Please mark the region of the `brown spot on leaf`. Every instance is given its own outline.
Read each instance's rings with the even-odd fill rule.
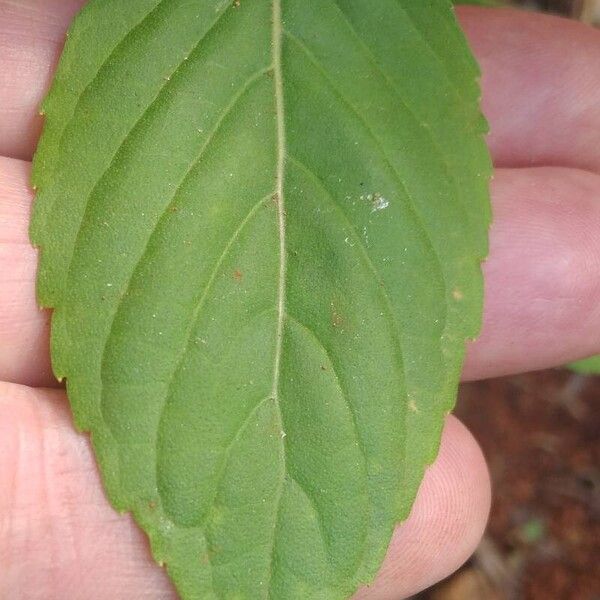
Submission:
[[[332,324],[334,328],[339,328],[343,326],[344,324],[344,318],[338,313],[336,308],[335,307],[334,303],[331,303],[332,312],[331,314],[331,318]]]

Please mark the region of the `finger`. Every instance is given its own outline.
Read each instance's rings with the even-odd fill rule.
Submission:
[[[35,276],[37,265],[37,251],[33,249],[28,240],[28,226],[32,197],[32,193],[28,186],[30,163],[0,157],[0,380],[17,382],[29,385],[57,385],[51,371],[49,353],[49,312],[38,309],[35,293]]]
[[[9,0],[0,0],[0,155],[30,159],[42,126],[42,120],[38,113],[42,99],[49,86],[64,40],[64,33],[77,10],[84,4],[85,0],[23,0],[16,2]]]
[[[62,392],[35,389],[0,383],[0,564],[0,597],[18,600],[101,599],[112,600],[136,598],[168,600],[176,597],[163,571],[152,563],[145,537],[128,516],[120,516],[111,509],[104,497],[86,436],[75,433]]]
[[[600,205],[600,176],[588,172],[558,168],[499,170],[493,183],[494,221],[491,232],[491,254],[484,266],[486,293],[483,330],[480,338],[469,347],[464,375],[465,379],[476,379],[556,366],[600,352]]]
[[[600,218],[600,176],[586,172],[559,168],[499,169],[492,187],[495,217],[491,232],[491,255],[485,264],[486,290],[483,333],[479,340],[470,346],[464,375],[468,380],[551,367],[600,352]],[[35,298],[36,253],[28,246],[26,226],[32,196],[27,187],[27,164],[3,158],[0,162],[0,215],[5,215],[1,229],[5,232],[0,245],[0,380],[33,385],[57,385],[50,372],[48,353],[48,311],[38,311]]]
[[[490,10],[480,9],[463,7],[459,11],[460,20],[482,68],[483,76],[483,107],[491,127],[489,142],[496,166],[568,166],[600,172],[600,31],[580,23],[550,16],[507,9]]]
[[[479,446],[467,429],[455,417],[449,416],[443,434],[440,452],[436,461],[426,473],[410,517],[407,521],[396,529],[384,564],[374,584],[362,590],[355,596],[355,600],[399,600],[413,595],[436,583],[454,572],[471,556],[482,536],[487,522],[490,505],[490,484],[488,470]]]
[[[600,127],[600,71],[595,67],[600,61],[600,34],[584,25],[557,18],[508,10],[493,11],[463,7],[458,14],[483,69],[484,107],[492,128],[490,143],[497,164],[503,166],[562,165],[600,171],[599,143]],[[9,16],[0,19],[0,154],[24,158],[31,158],[41,126],[38,108],[48,86],[70,19],[84,0],[31,0],[25,5],[0,0],[0,10]]]
[[[152,562],[145,539],[129,518],[115,514],[105,501],[86,437],[74,432],[62,392],[34,389],[0,383],[0,552],[3,568],[0,572],[0,597],[39,600],[66,598],[84,598],[90,600],[142,598],[166,600],[174,597],[163,571]],[[428,586],[456,569],[474,549],[484,529],[489,509],[490,493],[488,473],[479,448],[465,428],[451,416],[445,430],[439,458],[428,471],[410,519],[396,531],[390,552],[377,582],[368,590],[360,591],[357,599],[400,598]]]

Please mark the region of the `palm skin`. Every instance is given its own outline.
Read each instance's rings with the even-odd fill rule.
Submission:
[[[33,194],[28,185],[30,161],[42,125],[36,110],[49,84],[68,24],[84,0],[0,0],[0,359],[0,444],[0,597],[18,600],[168,599],[177,597],[163,571],[152,562],[145,538],[128,517],[115,514],[106,501],[86,436],[75,433],[63,391],[51,375],[48,347],[49,312],[37,309],[35,298],[36,251],[28,244],[27,230]],[[475,379],[553,366],[600,351],[600,181],[600,33],[582,25],[551,17],[472,7],[460,10],[458,15],[483,69],[484,109],[492,127],[488,142],[497,168],[492,187],[494,210],[490,257],[485,265],[486,301],[483,333],[470,347],[463,378]],[[456,569],[472,552],[483,533],[490,505],[490,480],[480,449],[468,431],[453,417],[448,417],[439,457],[427,473],[410,519],[397,528],[385,563],[376,582],[355,595],[362,600],[399,600],[426,588]]]

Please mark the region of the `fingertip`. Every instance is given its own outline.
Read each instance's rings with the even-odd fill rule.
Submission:
[[[48,88],[63,45],[65,32],[73,17],[86,0],[24,0],[17,2],[0,2],[0,45],[2,49],[0,56],[0,155],[30,160],[42,127],[42,120],[39,114],[39,107]]]
[[[600,228],[600,176],[586,171],[554,167],[497,169],[492,188],[494,218],[490,238],[491,247],[489,259],[484,264],[485,286],[485,306],[482,332],[479,338],[469,345],[463,379],[478,379],[554,367],[600,352],[600,238],[597,233]]]
[[[491,487],[488,469],[480,447],[465,426],[453,416],[448,416],[437,460],[427,471],[409,519],[396,529],[385,562],[374,584],[362,590],[355,596],[355,600],[395,600],[408,597],[434,584],[457,570],[474,552],[484,532],[489,515],[491,500]]]
[[[559,165],[600,172],[600,162],[597,150],[600,115],[598,108],[598,91],[600,83],[597,66],[600,55],[600,36],[597,29],[577,21],[538,12],[519,10],[514,7],[488,9],[472,6],[457,10],[459,20],[482,70],[483,109],[490,125],[488,141],[496,167],[521,167]]]

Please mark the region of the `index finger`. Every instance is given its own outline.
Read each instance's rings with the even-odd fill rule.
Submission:
[[[600,33],[585,25],[558,18],[506,9],[485,9],[464,6],[457,13],[483,70],[484,111],[491,124],[490,146],[497,165],[510,167],[548,165],[570,166],[600,172],[600,70]],[[85,0],[27,0],[16,5],[6,0],[0,0],[0,155],[28,159],[32,156],[42,124],[38,108],[47,89],[70,21]]]
[[[578,22],[541,14],[533,14],[511,9],[482,9],[463,7],[458,11],[459,19],[482,68],[483,108],[492,128],[488,141],[497,167],[564,166],[600,172],[600,45],[600,31]]]
[[[86,0],[22,0],[18,2],[0,0],[0,155],[30,160],[41,131],[43,122],[39,112],[39,107],[49,87],[64,42],[66,30],[74,16]]]

